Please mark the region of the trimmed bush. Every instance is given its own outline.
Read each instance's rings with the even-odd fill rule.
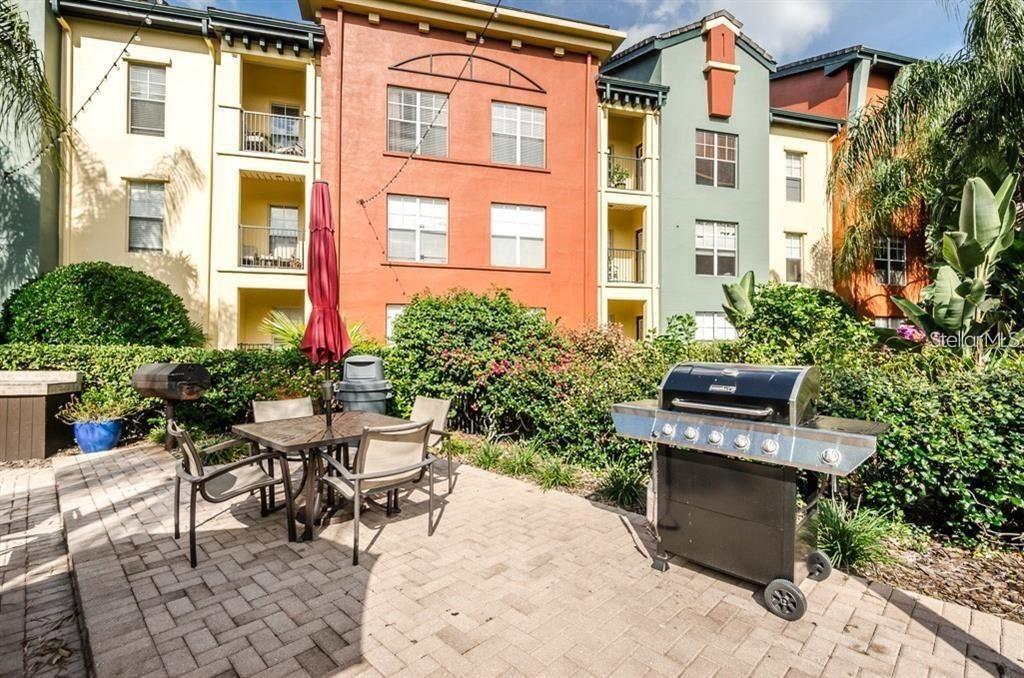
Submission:
[[[307,396],[318,397],[318,385],[323,378],[298,351],[290,350],[257,350],[253,351],[133,346],[103,346],[20,344],[2,344],[0,348],[0,370],[77,370],[83,372],[83,396],[93,390],[103,391],[109,397],[121,400],[132,409],[142,413],[129,423],[130,433],[142,433],[158,423],[162,401],[142,398],[131,385],[131,374],[142,364],[161,361],[194,362],[204,365],[211,374],[212,386],[200,401],[177,406],[176,414],[186,425],[208,433],[228,430],[230,425],[251,419],[251,400]]]
[[[48,344],[89,344],[96,345],[129,344],[153,346],[200,346],[203,342],[202,330],[190,320],[182,300],[165,284],[139,271],[103,262],[88,262],[59,267],[13,293],[4,306],[0,334],[7,342],[38,342]]]

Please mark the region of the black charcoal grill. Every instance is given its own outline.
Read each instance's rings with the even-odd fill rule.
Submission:
[[[832,572],[828,558],[814,548],[806,526],[831,476],[846,476],[874,454],[876,438],[886,427],[877,423],[816,415],[816,402],[819,391],[819,373],[817,367],[771,367],[708,363],[677,364],[661,383],[659,400],[614,404],[612,417],[619,435],[657,444],[652,465],[652,496],[648,512],[658,545],[653,567],[665,571],[669,553],[765,587],[765,603],[774,614],[791,621],[802,617],[807,600],[798,585],[806,577],[822,580]]]
[[[165,420],[169,423],[174,417],[174,406],[176,402],[184,402],[198,400],[210,388],[211,378],[205,367],[199,364],[185,363],[151,363],[139,367],[132,375],[132,386],[143,396],[163,399],[165,403]],[[171,449],[173,438],[168,434],[165,439],[165,449]]]

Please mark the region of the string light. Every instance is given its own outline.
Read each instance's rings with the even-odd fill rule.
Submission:
[[[160,4],[160,0],[153,0],[142,19],[120,51],[118,55],[88,96],[75,112],[64,124],[56,135],[50,141],[18,167],[4,171],[4,182],[10,181],[19,173],[41,157],[50,152],[61,140],[72,127],[73,123],[93,99],[113,72],[118,69],[121,61],[127,53],[130,46],[136,39],[143,27],[152,24],[150,16],[155,7]]]
[[[493,20],[497,17],[502,0],[497,0],[490,15],[475,42],[455,80],[448,92],[444,103],[435,113],[433,118],[421,135],[414,149],[405,156],[402,163],[392,176],[377,190],[367,198],[362,198],[357,201],[380,249],[383,258],[387,263],[387,252],[382,240],[375,227],[367,209],[367,205],[379,197],[396,181],[419,150],[422,143],[440,117],[442,111],[446,110],[450,98],[471,63],[479,45],[483,44],[485,35]],[[394,266],[388,265],[403,297],[408,297],[407,293]]]

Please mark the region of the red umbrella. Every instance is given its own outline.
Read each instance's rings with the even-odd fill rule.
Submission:
[[[323,181],[316,181],[313,185],[311,199],[310,232],[308,258],[308,295],[313,306],[300,348],[314,364],[326,364],[327,380],[324,385],[325,408],[329,425],[331,416],[330,399],[333,394],[328,390],[331,386],[330,377],[331,363],[339,361],[351,348],[351,340],[338,311],[339,283],[333,219],[330,204],[329,185]]]

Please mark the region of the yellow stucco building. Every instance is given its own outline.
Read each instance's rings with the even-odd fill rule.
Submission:
[[[120,0],[57,0],[54,7],[62,32],[62,100],[75,132],[73,148],[66,149],[66,172],[61,195],[60,264],[100,260],[137,268],[163,281],[184,299],[192,318],[202,324],[211,345],[224,347],[272,342],[260,324],[272,309],[300,318],[305,312],[305,241],[308,194],[318,171],[319,101],[319,52],[324,40],[320,26],[211,9],[201,10]]]
[[[827,190],[827,176],[832,157],[833,141],[843,122],[839,120],[774,108],[770,111],[769,156],[769,276],[771,280],[832,289],[832,209]]]

